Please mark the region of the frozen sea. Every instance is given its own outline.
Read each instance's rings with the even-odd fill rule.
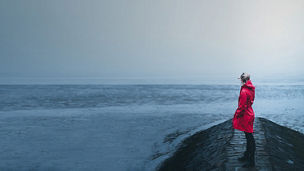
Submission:
[[[154,170],[158,164],[172,154],[181,141],[185,138],[199,131],[232,118],[237,107],[240,85],[214,85],[210,84],[194,85],[177,84],[173,85],[155,84],[131,85],[0,85],[0,150],[0,170],[6,169],[15,170],[92,170],[131,171]],[[253,107],[256,117],[264,117],[280,124],[304,133],[304,84],[256,84],[256,97]]]

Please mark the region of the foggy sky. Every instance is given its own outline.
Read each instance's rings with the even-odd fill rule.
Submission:
[[[62,0],[35,1],[1,0],[0,5],[0,78],[23,78],[34,77],[51,78],[55,77],[76,78],[87,78],[91,77],[108,78],[197,78],[208,79],[212,78],[227,79],[234,78],[244,72],[248,72],[259,78],[270,76],[282,77],[287,78],[291,76],[304,76],[303,62],[304,46],[304,1],[298,0],[257,0],[253,1],[245,0],[204,0],[189,1],[163,0],[155,1],[137,0],[112,0],[104,1]]]

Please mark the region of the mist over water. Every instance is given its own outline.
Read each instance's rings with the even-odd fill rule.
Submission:
[[[167,84],[157,85],[158,84],[151,85],[147,84],[145,85],[0,85],[0,99],[2,102],[0,106],[1,111],[27,110],[44,109],[57,109],[80,108],[99,108],[113,106],[154,106],[156,105],[169,107],[176,105],[189,105],[198,106],[207,104],[210,105],[217,105],[229,103],[237,103],[240,87],[240,85],[211,85],[207,84],[203,85],[187,85],[183,84],[177,85]],[[285,85],[268,84],[264,85],[256,85],[256,104],[260,101],[293,100],[297,100],[304,99],[304,85]]]
[[[265,1],[226,1],[222,0],[190,1],[112,1],[91,0],[87,1],[68,0],[62,1],[40,1],[36,0],[18,1],[2,1],[0,3],[0,133],[0,170],[79,170],[134,171],[153,170],[162,160],[171,155],[182,140],[194,133],[218,123],[232,118],[237,107],[240,85],[237,79],[242,72],[249,72],[256,88],[256,97],[253,107],[255,114],[304,133],[304,69],[303,65],[304,23],[304,1],[269,0]]]
[[[26,152],[19,155],[21,163],[27,163],[26,157],[28,152],[33,157],[41,156],[41,152],[30,147],[18,149],[20,138],[19,134],[13,134],[14,130],[27,130],[28,135],[23,137],[25,144],[31,142],[38,150],[46,147],[39,142],[44,136],[46,140],[59,135],[56,129],[61,128],[65,131],[60,133],[64,138],[57,138],[56,144],[49,144],[49,148],[57,149],[45,156],[40,157],[41,164],[47,160],[54,163],[61,164],[55,156],[72,157],[70,161],[63,161],[67,169],[83,159],[78,156],[83,156],[91,160],[103,163],[95,167],[107,170],[153,170],[155,166],[171,154],[183,139],[196,131],[207,128],[215,123],[227,120],[232,118],[237,107],[240,85],[200,84],[196,85],[176,84],[153,84],[135,85],[124,85],[0,85],[0,112],[3,131],[11,132],[10,139],[2,140],[0,145],[12,151],[20,150]],[[298,84],[256,84],[256,97],[253,107],[256,116],[264,117],[304,133],[304,122],[303,118],[304,110],[304,85]],[[92,151],[83,146],[83,140],[99,148]],[[62,148],[67,149],[70,153],[62,153]],[[81,154],[72,149],[84,150]],[[114,165],[113,161],[120,161]],[[70,135],[78,135],[75,137]]]

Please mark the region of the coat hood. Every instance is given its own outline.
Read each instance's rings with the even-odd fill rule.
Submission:
[[[255,86],[252,84],[251,80],[249,80],[243,85],[241,86],[244,87],[245,87],[254,91],[255,90]]]

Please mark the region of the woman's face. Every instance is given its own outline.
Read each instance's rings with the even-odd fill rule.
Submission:
[[[244,85],[244,83],[242,79],[240,79],[241,85]]]

